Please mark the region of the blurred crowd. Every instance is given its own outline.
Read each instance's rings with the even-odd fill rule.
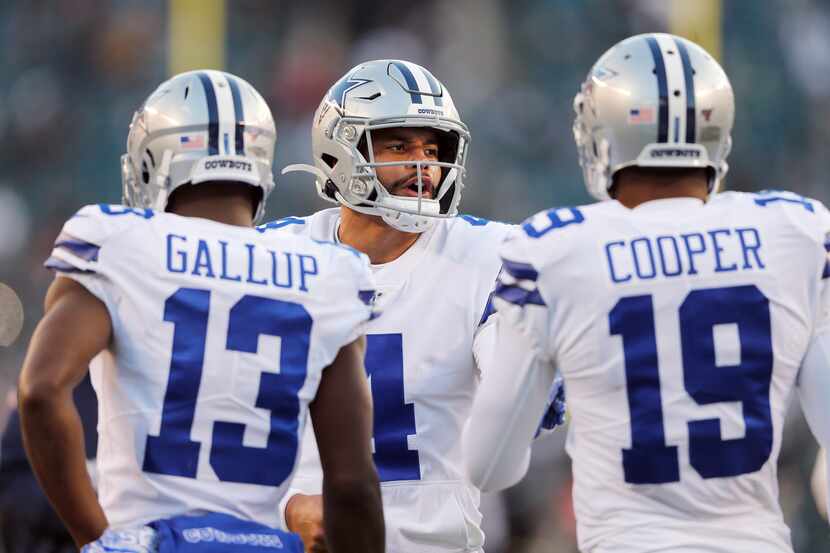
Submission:
[[[422,0],[411,4],[373,0],[307,0],[303,2],[236,0],[227,3],[226,69],[247,79],[267,97],[278,126],[276,170],[292,162],[310,162],[310,117],[328,86],[358,61],[380,58],[404,58],[428,67],[446,84],[472,134],[467,181],[461,211],[513,223],[546,206],[587,203],[571,132],[572,100],[592,61],[617,40],[639,32],[668,31],[668,3],[660,0]],[[0,352],[0,424],[14,404],[13,388],[32,327],[41,314],[43,294],[53,276],[41,266],[63,221],[85,203],[120,202],[120,160],[132,111],[167,73],[168,4],[159,0],[13,0],[0,4],[0,173],[0,277],[22,296],[28,320],[16,345]],[[830,55],[830,4],[816,0],[776,0],[749,4],[735,0],[723,0],[721,59],[736,92],[736,119],[727,188],[741,190],[784,188],[830,202],[825,179],[830,170]],[[488,552],[576,551],[568,465],[562,433],[537,447],[529,479],[503,495],[484,497]],[[780,460],[781,500],[797,552],[827,551],[828,530],[808,493],[816,446],[796,407],[790,418]],[[266,218],[307,214],[322,207],[309,176],[280,176]],[[0,512],[16,501],[2,488]]]

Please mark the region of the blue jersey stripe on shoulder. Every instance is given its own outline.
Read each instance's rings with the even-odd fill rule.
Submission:
[[[538,290],[539,289],[527,290],[516,285],[508,285],[498,282],[495,292],[496,297],[511,303],[521,306],[529,304],[544,306],[546,305]]]
[[[530,264],[522,262],[514,261],[504,258],[502,258],[504,270],[516,279],[536,281],[538,278],[538,271]]]
[[[74,237],[63,231],[58,237],[54,246],[55,248],[62,249],[84,260],[93,262],[98,260],[98,255],[100,246]]]
[[[65,273],[82,273],[91,274],[95,272],[91,270],[84,270],[76,267],[59,258],[52,256],[43,264],[45,268],[54,270]]]

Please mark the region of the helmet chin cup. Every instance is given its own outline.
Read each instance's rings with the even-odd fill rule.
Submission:
[[[433,227],[436,219],[435,217],[421,216],[401,212],[390,209],[380,209],[382,219],[386,224],[395,229],[402,232],[418,234],[426,231]]]

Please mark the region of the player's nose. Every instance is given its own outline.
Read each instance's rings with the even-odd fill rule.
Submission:
[[[429,152],[428,145],[419,143],[414,145],[410,148],[410,159],[417,161],[430,161],[432,157]],[[411,167],[415,167],[414,163]]]

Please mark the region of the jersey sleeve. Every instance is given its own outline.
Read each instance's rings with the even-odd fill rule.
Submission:
[[[493,295],[493,308],[499,319],[521,330],[533,344],[539,355],[545,358],[548,356],[547,349],[544,345],[548,343],[550,310],[548,304],[544,298],[540,283],[540,268],[533,258],[532,246],[527,238],[521,235],[511,235],[502,245],[500,252],[502,267],[497,279]]]
[[[55,241],[51,254],[44,264],[46,268],[53,270],[58,275],[65,276],[76,280],[102,301],[106,302],[106,294],[105,290],[106,276],[101,264],[101,249],[115,229],[102,218],[103,213],[98,205],[89,205],[82,208],[66,222]]]
[[[497,255],[493,255],[493,245],[500,247],[503,242],[516,235],[521,227],[500,223],[492,223],[494,227],[482,249],[482,255],[494,258],[492,263],[484,263],[481,269],[482,275],[481,279],[484,283],[482,298],[486,298],[480,305],[480,316],[477,321],[477,326],[474,332],[473,353],[476,368],[480,377],[482,367],[482,361],[491,356],[495,332],[494,331],[495,321],[497,317],[495,308],[496,288],[498,284],[502,265],[501,260]]]
[[[375,304],[376,286],[370,267],[368,257],[364,254],[348,248],[338,246],[340,261],[337,275],[346,283],[345,297],[352,300],[346,303],[354,314],[350,319],[351,325],[351,331],[343,345],[349,343],[365,333],[366,324],[381,315]],[[338,301],[343,301],[343,298],[338,298]]]
[[[155,213],[149,209],[139,209],[118,205],[98,204],[84,206],[65,223],[55,242],[51,254],[43,265],[59,274],[76,280],[97,297],[106,303],[106,286],[112,263],[108,262],[119,249],[113,245],[117,236],[139,222],[152,218]]]
[[[474,338],[473,353],[480,372],[484,374],[496,351],[496,321],[504,319],[506,324],[510,324],[521,330],[527,339],[539,346],[534,346],[540,356],[545,358],[546,352],[542,344],[547,343],[549,311],[539,286],[539,271],[532,261],[532,253],[526,239],[521,233],[511,232],[504,241],[500,249],[501,268],[487,303],[482,321]]]
[[[555,371],[544,346],[546,342],[548,310],[538,285],[539,272],[532,262],[520,237],[504,242],[501,250],[503,265],[494,293],[495,320],[493,329],[480,337],[492,340],[490,344],[479,343],[478,348],[482,374],[482,381],[476,396],[463,440],[468,476],[473,483],[484,491],[503,489],[517,482],[525,473],[529,464],[531,444],[546,406],[555,375]]]

